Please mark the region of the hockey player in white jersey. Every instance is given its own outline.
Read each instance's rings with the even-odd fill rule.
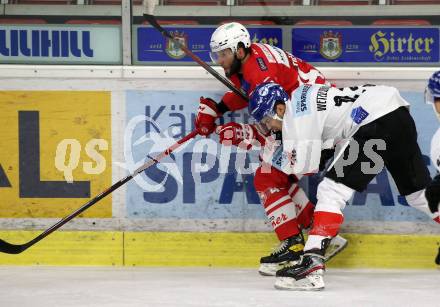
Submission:
[[[427,103],[432,105],[435,114],[440,122],[440,71],[436,71],[430,78],[428,82],[428,85],[425,91],[425,100]],[[434,135],[431,142],[431,157],[432,161],[439,172],[440,172],[440,127]]]
[[[289,96],[280,86],[274,83],[266,83],[257,87],[252,93],[249,106],[250,114],[263,125],[274,131],[282,131],[283,151],[285,157],[282,168],[285,173],[303,174],[315,172],[318,168],[322,149],[336,147],[334,166],[330,167],[323,180],[318,186],[313,226],[306,243],[300,264],[282,269],[277,272],[275,287],[279,289],[300,290],[319,290],[324,288],[323,274],[325,269],[323,256],[331,238],[337,235],[343,220],[342,210],[355,191],[363,191],[369,183],[385,166],[391,174],[398,188],[400,194],[404,195],[409,205],[418,209],[429,215],[436,222],[440,223],[438,208],[434,213],[430,210],[425,194],[425,189],[431,181],[428,170],[424,163],[420,149],[417,143],[417,134],[414,121],[409,113],[409,105],[394,87],[368,85],[364,86],[343,88],[334,88],[318,85],[302,85]]]
[[[440,138],[440,127],[434,135],[431,142],[431,159],[433,163],[437,169],[438,173],[437,174],[428,186],[426,190],[426,196],[429,202],[431,212],[435,212],[438,208],[440,203]],[[430,78],[428,82],[428,85],[425,91],[425,101],[432,105],[434,112],[440,122],[440,71],[436,71]],[[438,254],[435,260],[436,264],[440,265],[440,246],[439,248]]]

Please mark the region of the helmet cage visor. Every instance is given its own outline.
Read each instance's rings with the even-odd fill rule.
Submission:
[[[232,51],[230,48],[226,48],[224,49],[219,51],[213,52],[211,51],[209,54],[211,59],[213,63],[219,64],[219,63],[224,61],[224,60],[234,56],[233,52]]]
[[[274,104],[273,108],[269,111],[264,114],[252,114],[252,115],[257,121],[261,123],[265,123],[272,119],[278,120],[279,121],[283,121],[283,118],[279,116],[276,112],[276,108],[277,104]],[[257,119],[257,117],[259,118],[261,119]]]
[[[432,93],[428,87],[426,87],[424,92],[425,102],[425,103],[429,104],[433,104],[434,102],[434,95],[433,97]]]
[[[424,94],[425,96],[425,101],[427,104],[431,104],[431,105],[436,116],[439,121],[440,121],[440,109],[438,106],[440,103],[440,95],[433,95],[433,94],[429,88],[427,87]]]

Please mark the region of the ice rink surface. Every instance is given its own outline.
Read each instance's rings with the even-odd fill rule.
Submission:
[[[159,307],[172,306],[180,307],[199,306],[239,307],[248,306],[274,307],[289,306],[317,306],[321,307],[334,306],[427,306],[431,307],[440,306],[440,270],[349,270],[329,269],[326,275],[326,290],[318,292],[281,291],[273,289],[274,277],[260,277],[255,269],[181,268],[124,268],[76,267],[0,267],[0,307],[23,306],[155,306]]]

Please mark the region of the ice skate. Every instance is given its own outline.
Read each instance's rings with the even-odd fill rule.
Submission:
[[[324,256],[325,258],[325,262],[329,261],[331,259],[343,250],[345,249],[348,244],[348,241],[344,238],[338,235],[336,237],[332,238]]]
[[[276,275],[275,288],[281,290],[310,291],[318,291],[324,289],[325,286],[323,277],[325,269],[324,257],[318,254],[312,253],[303,255],[301,261],[299,264],[293,266],[289,266],[277,271]]]
[[[269,256],[261,257],[260,262],[259,273],[264,276],[275,276],[276,272],[282,268],[287,265],[293,265],[299,263],[300,258],[303,253],[304,245],[304,238],[301,232],[300,234],[290,237],[280,242],[280,243],[272,252]]]

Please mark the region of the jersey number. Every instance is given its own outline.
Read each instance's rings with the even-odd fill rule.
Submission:
[[[335,96],[334,99],[335,105],[339,107],[340,106],[344,103],[351,102],[351,103],[356,101],[359,96],[360,95],[356,95],[352,97],[348,96]]]

